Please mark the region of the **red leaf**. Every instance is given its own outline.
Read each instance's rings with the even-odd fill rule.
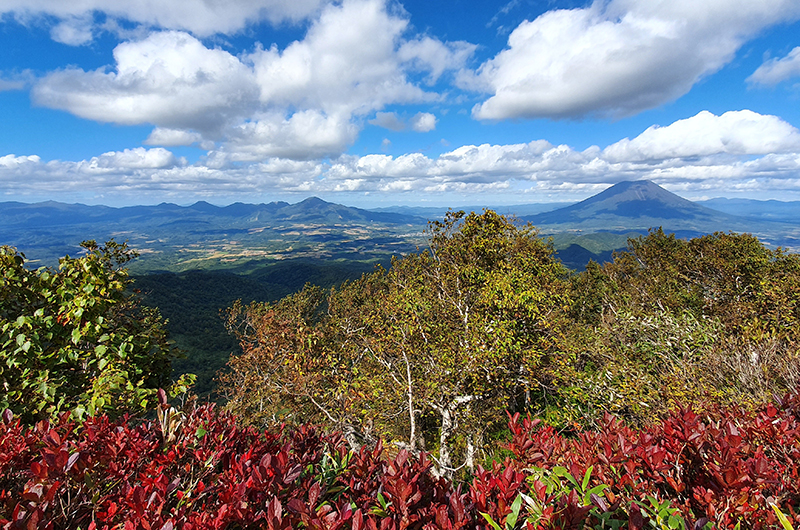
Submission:
[[[644,519],[641,513],[641,511],[637,504],[633,503],[631,505],[629,516],[629,530],[642,530],[644,526]]]
[[[282,506],[280,502],[277,497],[273,497],[268,506],[268,515],[272,518],[277,519],[275,520],[280,520],[282,513]]]
[[[353,515],[352,526],[352,530],[362,530],[363,526],[363,518],[362,513],[360,509],[357,509]]]
[[[73,467],[80,457],[80,453],[76,452],[71,455],[70,456],[64,469],[65,472],[70,470]]]

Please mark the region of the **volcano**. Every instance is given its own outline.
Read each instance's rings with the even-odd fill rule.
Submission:
[[[576,204],[544,213],[522,218],[547,231],[582,230],[607,230],[611,231],[628,230],[645,230],[656,227],[662,227],[667,231],[694,233],[709,233],[717,231],[748,231],[749,222],[745,219],[699,205],[670,192],[650,181],[641,180],[620,182],[598,194]]]

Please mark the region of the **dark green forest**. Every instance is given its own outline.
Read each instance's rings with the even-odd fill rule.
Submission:
[[[197,378],[194,391],[203,398],[215,400],[219,397],[214,392],[214,378],[225,366],[231,353],[240,351],[238,340],[225,329],[223,312],[239,299],[244,303],[275,301],[302,289],[306,283],[330,287],[372,271],[375,266],[373,262],[291,260],[269,263],[243,274],[199,270],[180,273],[164,273],[133,276],[132,289],[138,293],[146,305],[158,308],[165,320],[170,337],[183,354],[172,362],[174,377],[187,373],[195,374]]]

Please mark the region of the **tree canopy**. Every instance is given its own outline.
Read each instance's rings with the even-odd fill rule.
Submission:
[[[230,313],[229,325],[241,338],[244,354],[231,359],[231,372],[221,378],[231,411],[255,421],[311,416],[352,434],[350,440],[379,435],[411,449],[426,447],[434,451],[441,471],[448,475],[464,461],[470,466],[488,428],[504,422],[505,410],[524,406],[559,335],[559,316],[566,311],[567,271],[553,256],[553,248],[530,226],[520,226],[493,211],[477,213],[450,212],[444,220],[428,225],[429,249],[394,259],[389,270],[381,269],[327,292],[311,286],[275,304],[236,305]]]
[[[720,232],[684,241],[659,229],[639,238],[630,240],[627,251],[615,254],[613,263],[591,265],[573,279],[573,326],[570,361],[556,378],[573,416],[594,416],[607,410],[640,423],[664,413],[676,403],[718,402],[752,407],[800,385],[800,256],[764,246],[752,235]]]
[[[663,416],[678,403],[756,405],[800,385],[800,257],[768,248],[751,235],[718,233],[685,241],[659,229],[629,241],[628,248],[603,265],[592,263],[582,272],[569,271],[554,257],[551,245],[531,226],[521,226],[491,210],[479,213],[450,212],[444,220],[428,224],[429,249],[395,258],[387,271],[381,268],[329,291],[311,286],[276,303],[236,304],[229,312],[228,325],[241,342],[243,354],[230,358],[230,371],[221,377],[221,388],[232,411],[249,423],[316,421],[343,431],[354,448],[379,437],[400,447],[431,451],[442,474],[451,475],[462,466],[472,467],[482,450],[485,457],[503,428],[506,411],[527,411],[565,428],[599,421],[607,411],[639,425]]]

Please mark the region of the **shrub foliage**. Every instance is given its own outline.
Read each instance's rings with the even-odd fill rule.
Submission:
[[[511,417],[510,458],[485,470],[479,466],[472,482],[457,486],[431,473],[432,464],[423,453],[417,458],[404,451],[391,459],[380,446],[351,451],[340,435],[326,435],[307,425],[290,429],[278,426],[266,432],[237,425],[233,417],[206,405],[183,413],[162,403],[158,422],[111,420],[106,416],[92,417],[78,425],[65,413],[53,425],[45,420],[27,428],[7,410],[0,425],[0,525],[6,529],[204,529],[208,528],[397,530],[404,529],[473,529],[477,530],[619,528],[776,528],[782,518],[800,524],[800,396],[793,394],[752,414],[734,410],[717,410],[700,415],[687,408],[676,411],[664,422],[638,431],[607,415],[600,430],[582,430],[568,437],[537,419]]]
[[[36,270],[25,268],[25,256],[8,247],[0,248],[0,408],[9,408],[26,422],[55,417],[59,412],[70,411],[77,417],[105,412],[117,414],[127,411],[141,411],[153,405],[156,389],[169,385],[171,373],[170,360],[174,355],[158,312],[139,305],[137,299],[127,291],[130,282],[124,265],[136,255],[124,245],[111,241],[101,247],[92,241],[82,243],[87,253],[79,258],[63,257],[58,270],[43,268]]]

